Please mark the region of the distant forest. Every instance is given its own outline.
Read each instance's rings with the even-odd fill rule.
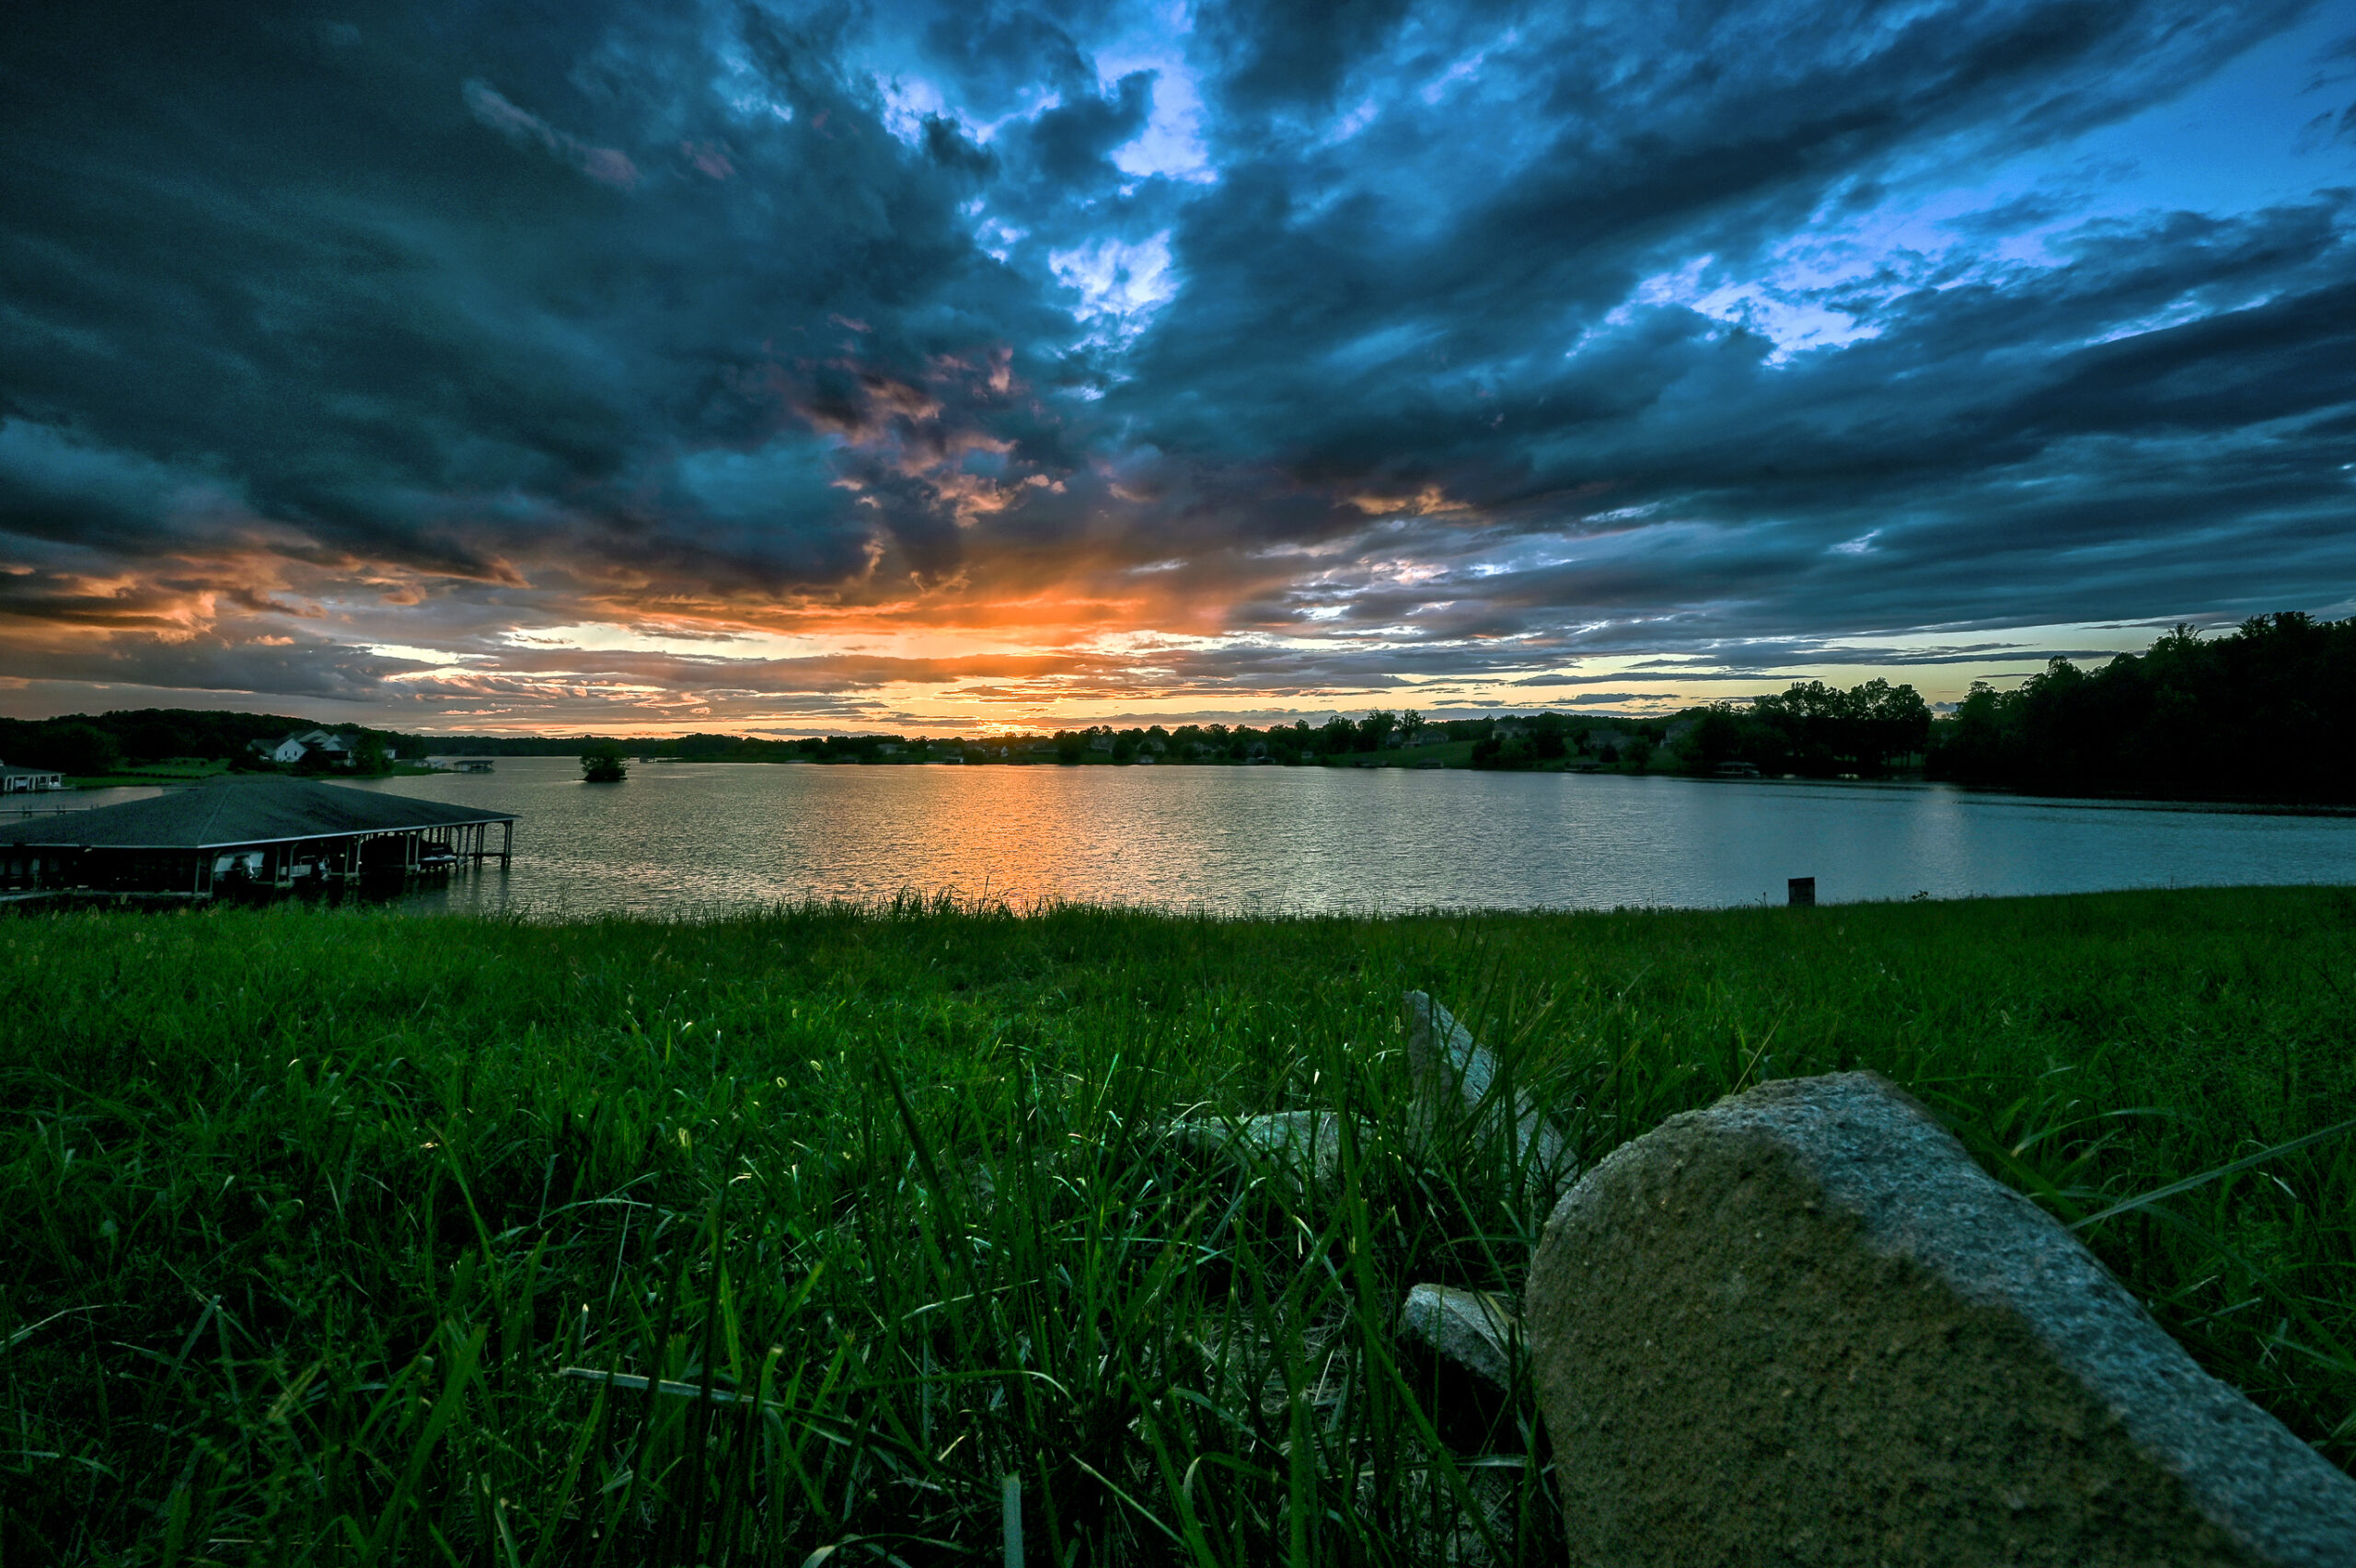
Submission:
[[[318,727],[333,729],[400,761],[434,755],[520,756],[574,755],[609,744],[629,756],[692,762],[909,763],[955,759],[964,762],[1132,763],[1141,761],[1295,764],[1340,761],[1409,747],[1458,746],[1457,765],[1504,767],[1544,767],[1583,757],[1641,767],[1668,732],[1662,721],[1606,715],[1541,714],[1431,721],[1417,714],[1376,710],[1356,721],[1336,715],[1319,727],[1303,721],[1264,729],[1219,724],[1084,730],[970,738],[875,733],[777,739],[711,733],[670,737],[422,735],[277,716],[178,709],[146,709],[33,721],[0,720],[0,760],[88,777],[145,763],[190,759],[226,760],[241,767],[266,768],[249,744]]]
[[[2174,797],[2326,801],[2356,800],[2356,618],[2328,623],[2296,612],[2249,618],[2232,633],[2208,638],[2178,626],[2141,655],[2120,654],[2090,670],[2058,658],[2015,690],[2001,692],[1979,682],[1952,715],[1934,720],[1911,687],[1871,681],[1845,692],[1813,681],[1750,702],[1725,702],[1679,716],[1676,746],[1690,771],[1710,773],[1728,763],[1747,763],[1768,774],[1874,776],[1919,767],[1927,778],[2058,794],[2137,793]]]
[[[201,759],[266,769],[269,766],[251,752],[252,741],[274,744],[289,735],[322,727],[351,737],[363,755],[422,760],[432,749],[426,738],[351,725],[324,725],[301,718],[209,710],[142,709],[33,721],[0,719],[0,760],[17,766],[56,768],[73,777],[102,776],[130,766],[179,759]]]
[[[1935,718],[1912,687],[1875,679],[1846,689],[1811,681],[1756,700],[1721,702],[1666,718],[1546,712],[1442,721],[1392,710],[1266,728],[1194,724],[969,738],[867,734],[775,740],[721,734],[615,739],[625,754],[689,762],[1182,764],[1355,765],[1383,760],[1493,769],[1720,773],[1873,778],[1901,774],[2060,794],[2118,793],[2331,802],[2356,800],[2356,619],[2331,622],[2289,612],[2252,618],[2226,635],[2206,638],[2180,626],[2140,655],[2123,654],[2088,670],[2059,658],[2012,692],[1977,685],[1951,716]],[[0,760],[90,777],[144,763],[199,757],[266,769],[248,745],[316,727],[301,718],[182,709],[147,709],[36,721],[0,720]],[[432,755],[574,755],[611,737],[432,736],[338,725],[364,755],[413,761]]]
[[[1931,777],[2059,793],[2147,791],[2181,795],[2334,801],[2356,799],[2356,617],[2330,623],[2295,612],[2253,617],[2225,636],[2204,638],[2183,626],[2162,637],[2143,655],[2120,655],[2090,671],[2058,658],[2011,693],[1976,685],[1953,716],[1935,726],[1926,769]]]

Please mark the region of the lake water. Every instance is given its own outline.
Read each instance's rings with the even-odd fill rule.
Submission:
[[[1821,902],[2240,883],[2356,882],[2356,818],[2050,801],[1925,785],[1866,785],[1383,769],[635,764],[620,785],[583,785],[572,758],[501,758],[494,774],[385,779],[363,787],[519,813],[515,862],[409,896],[411,907],[549,915],[706,915],[812,898],[872,900],[945,892],[1023,905],[1058,899],[1232,912],[1725,905],[1784,902],[1787,877],[1814,875]]]

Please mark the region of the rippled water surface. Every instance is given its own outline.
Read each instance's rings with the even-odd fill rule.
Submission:
[[[368,788],[518,813],[515,864],[410,896],[413,906],[560,915],[703,915],[816,897],[875,900],[907,892],[1003,898],[1018,905],[1051,899],[1142,904],[1218,912],[1720,905],[1784,901],[1786,877],[1814,875],[1822,901],[2027,894],[2145,886],[2356,881],[2356,818],[2042,801],[1922,785],[1864,786],[1538,774],[1277,768],[636,764],[623,784],[583,785],[572,758],[502,758],[495,773],[380,780]]]

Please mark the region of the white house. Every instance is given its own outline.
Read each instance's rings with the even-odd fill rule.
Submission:
[[[290,734],[274,744],[258,741],[253,744],[253,749],[283,766],[299,762],[308,754],[318,752],[331,762],[348,765],[353,760],[355,750],[351,737],[323,729],[315,729]]]
[[[62,790],[64,786],[62,772],[37,768],[11,767],[0,763],[0,793],[10,793]]]

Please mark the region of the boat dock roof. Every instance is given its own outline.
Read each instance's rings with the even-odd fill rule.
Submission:
[[[0,825],[0,846],[92,848],[204,849],[436,829],[456,825],[515,821],[515,814],[452,805],[402,796],[278,777],[221,778],[156,798]]]

